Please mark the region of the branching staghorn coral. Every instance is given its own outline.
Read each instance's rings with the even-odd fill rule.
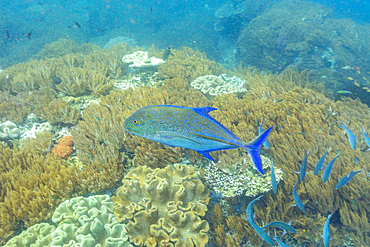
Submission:
[[[51,102],[44,108],[44,112],[41,113],[41,117],[48,121],[52,124],[60,123],[69,124],[73,125],[76,124],[80,117],[80,110],[73,107],[69,105],[66,101],[59,99]]]

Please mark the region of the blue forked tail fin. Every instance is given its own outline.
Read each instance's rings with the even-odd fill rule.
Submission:
[[[259,151],[264,142],[265,142],[273,127],[270,127],[263,132],[253,140],[251,142],[247,143],[242,147],[246,149],[248,153],[250,158],[251,158],[252,162],[259,172],[263,175],[264,173],[262,167],[262,163]]]

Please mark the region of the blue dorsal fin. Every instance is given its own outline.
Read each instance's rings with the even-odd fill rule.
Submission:
[[[193,108],[193,110],[197,113],[203,115],[207,115],[208,117],[208,113],[212,111],[217,110],[217,108],[211,107],[201,107],[197,108]]]
[[[205,157],[213,161],[215,160],[210,156],[209,151],[196,151],[201,154]]]

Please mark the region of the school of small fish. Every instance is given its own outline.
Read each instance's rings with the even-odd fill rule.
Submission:
[[[259,151],[262,145],[270,149],[270,144],[267,139],[272,127],[264,131],[262,128],[263,118],[259,127],[259,134],[255,139],[248,143],[243,142],[229,130],[220,123],[207,114],[217,108],[207,107],[197,108],[167,105],[156,105],[154,106],[147,106],[138,110],[125,120],[123,127],[129,133],[151,140],[159,142],[171,147],[181,147],[194,150],[211,160],[214,160],[208,153],[214,151],[232,149],[241,147],[247,151],[254,165],[261,174],[264,174],[262,168],[262,164]],[[253,204],[257,201],[261,199],[263,194],[250,202],[247,206],[245,219],[263,240],[270,245],[274,245],[274,239],[279,246],[288,246],[277,237],[275,229],[275,235],[272,239],[264,230],[264,228],[273,227],[294,233],[298,233],[290,224],[279,221],[274,221],[269,223],[262,227],[258,226],[255,221],[253,209]],[[307,170],[307,159],[310,152],[309,149],[300,166],[299,177],[296,181],[292,193],[295,204],[298,208],[305,212],[304,204],[299,197],[296,189],[299,179],[303,184]],[[323,228],[323,242],[325,247],[329,247],[330,243],[330,219],[335,212],[331,212],[328,216]],[[336,186],[337,190],[346,185],[357,174],[362,172],[363,168],[357,171],[353,171],[339,180]],[[324,170],[322,178],[324,184],[329,179],[335,160],[339,157],[340,151],[328,164]],[[351,148],[356,150],[356,140],[354,134],[342,121],[342,126],[337,126],[345,129]],[[322,155],[315,166],[314,175],[318,175],[324,164],[329,148],[327,148],[326,152]],[[276,195],[278,189],[275,175],[273,162],[272,161],[271,172],[271,183],[273,191]],[[362,125],[362,133],[370,149],[370,139],[366,134]],[[345,67],[342,69],[351,69]]]

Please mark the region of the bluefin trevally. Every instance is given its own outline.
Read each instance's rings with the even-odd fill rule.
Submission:
[[[323,183],[325,183],[328,179],[331,173],[333,165],[335,160],[339,157],[340,153],[338,153],[328,164],[325,169],[323,173]]]
[[[267,227],[277,227],[284,230],[289,231],[293,233],[297,233],[296,229],[295,229],[289,224],[285,222],[277,221],[273,221],[266,225],[261,228],[263,229]]]
[[[296,190],[296,186],[298,182],[298,179],[297,179],[294,186],[293,191],[293,198],[296,204],[297,205],[292,205],[294,206],[298,206],[296,207],[300,208],[304,213],[305,211],[304,205],[299,197],[297,192]]]
[[[329,247],[330,241],[330,219],[332,216],[334,212],[331,215],[330,213],[324,225],[323,232],[323,237],[322,235],[324,244],[325,247]]]
[[[341,119],[342,124],[341,128],[342,127],[346,130],[349,141],[352,149],[355,150],[356,146],[356,140],[354,135],[352,131],[346,126],[342,120]]]
[[[305,175],[309,173],[306,173],[307,167],[307,162],[308,156],[310,152],[310,151],[309,149],[301,164],[300,168],[300,172],[295,172],[297,173],[301,176],[300,177],[301,182],[304,182]]]
[[[277,191],[277,183],[275,174],[274,169],[274,165],[272,160],[271,167],[271,182],[273,191],[276,195]]]
[[[370,138],[365,132],[365,130],[363,126],[362,127],[362,133],[365,139],[365,141],[367,144],[370,150]]]
[[[325,153],[321,156],[317,163],[315,167],[314,174],[315,175],[317,175],[322,168],[325,161],[326,156],[328,152],[328,148]]]
[[[355,175],[361,172],[365,168],[363,168],[357,171],[356,172],[352,171],[341,179],[339,180],[336,186],[336,189],[338,189],[342,187],[348,183]]]
[[[261,124],[260,124],[258,132],[260,136],[261,133],[263,133],[262,125],[263,123],[263,117],[261,120]],[[266,140],[263,144],[266,148],[270,149],[270,145],[268,139],[266,139]]]
[[[181,147],[194,150],[211,160],[213,160],[209,153],[213,151],[239,148],[240,147],[246,149],[254,165],[261,174],[263,174],[261,158],[259,153],[259,149],[267,138],[273,128],[270,127],[249,143],[243,142],[234,134],[220,123],[211,117],[208,113],[218,108],[204,107],[197,108],[168,105],[154,105],[144,107],[138,110],[124,121],[123,128],[129,133],[151,140],[156,141],[171,147]]]

